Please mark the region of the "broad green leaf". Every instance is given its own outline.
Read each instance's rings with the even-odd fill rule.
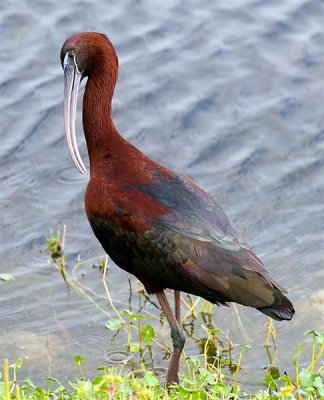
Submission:
[[[10,365],[9,367],[16,369],[18,369],[22,367],[23,362],[21,358],[17,359],[15,363]]]
[[[205,383],[205,382],[209,384],[210,385],[215,385],[217,382],[217,380],[213,373],[204,368],[200,367],[202,368],[199,368],[199,380],[200,380]]]
[[[104,381],[104,377],[102,376],[99,376],[95,377],[92,381],[92,385],[96,385],[100,384]]]
[[[154,374],[152,371],[146,371],[145,376],[144,374],[143,380],[146,386],[155,387],[159,387],[160,385],[160,383],[158,379]]]
[[[80,399],[84,399],[88,398],[90,399],[92,395],[92,384],[89,380],[85,381],[82,381],[78,380],[77,391],[80,397]]]
[[[299,374],[299,381],[301,385],[307,388],[308,387],[313,386],[314,379],[316,378],[317,374],[308,370],[304,368],[304,369],[301,370]]]
[[[324,397],[324,384],[323,379],[322,377],[318,375],[314,380],[314,385],[318,390],[320,396],[323,397]]]
[[[81,364],[84,360],[84,358],[82,356],[78,355],[74,357],[74,363],[77,365]]]
[[[265,375],[264,378],[265,383],[267,384],[269,388],[273,389],[277,388],[277,384],[273,378],[270,373],[269,373]]]
[[[120,329],[122,327],[122,323],[121,320],[117,319],[113,320],[109,320],[105,325],[106,328],[112,331],[116,331]]]
[[[155,337],[155,332],[152,326],[148,324],[144,326],[143,326],[141,330],[141,332],[142,338],[145,343],[150,344],[150,343]]]
[[[280,378],[281,381],[284,382],[285,386],[291,386],[292,384],[291,379],[289,375],[282,375]]]
[[[133,353],[135,353],[139,351],[139,344],[135,343],[133,344],[131,344],[130,347],[129,351]]]

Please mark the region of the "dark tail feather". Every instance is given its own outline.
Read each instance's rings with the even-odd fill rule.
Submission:
[[[270,306],[261,308],[258,308],[259,311],[270,317],[275,320],[281,321],[282,320],[291,320],[294,315],[295,311],[293,306],[289,299],[282,294],[282,293],[278,291],[276,295],[281,294],[277,298],[275,302],[275,303]]]

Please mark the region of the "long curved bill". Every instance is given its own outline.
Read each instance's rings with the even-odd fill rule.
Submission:
[[[69,150],[70,154],[75,165],[79,172],[83,174],[86,173],[86,169],[80,155],[78,148],[76,139],[75,124],[77,102],[77,98],[82,75],[78,70],[74,63],[67,63],[64,68],[64,124],[66,137]]]

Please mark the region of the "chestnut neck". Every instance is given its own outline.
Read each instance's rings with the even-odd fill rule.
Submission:
[[[90,163],[90,172],[91,174],[108,152],[116,154],[121,151],[121,147],[128,143],[121,137],[114,124],[112,118],[112,99],[117,78],[117,65],[112,65],[104,59],[94,63],[92,71],[89,75],[85,90],[83,101],[83,125],[88,151]]]

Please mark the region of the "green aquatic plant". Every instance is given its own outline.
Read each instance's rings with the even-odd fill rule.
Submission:
[[[305,333],[313,337],[310,357],[310,361],[302,360],[304,347],[300,344],[292,361],[295,368],[295,376],[283,374],[276,377],[267,372],[264,378],[267,387],[254,393],[245,392],[237,383],[237,375],[225,376],[222,369],[218,365],[205,364],[206,355],[187,357],[186,362],[188,369],[187,373],[180,376],[180,384],[171,384],[167,390],[163,387],[153,371],[147,370],[142,363],[142,373],[126,373],[122,369],[102,367],[98,368],[98,375],[91,379],[85,377],[81,364],[86,361],[80,356],[76,356],[73,362],[79,366],[80,377],[68,382],[65,386],[56,379],[52,377],[47,378],[48,383],[44,387],[35,385],[31,379],[27,378],[18,383],[17,372],[22,366],[21,358],[10,366],[6,358],[3,362],[2,382],[0,380],[0,399],[9,400],[105,400],[109,399],[124,400],[128,399],[141,400],[161,399],[166,400],[234,400],[238,399],[261,400],[288,400],[292,399],[305,400],[323,399],[324,395],[324,385],[323,381],[324,373],[323,357],[324,347],[324,333],[312,330]],[[237,374],[239,374],[241,361],[237,360]],[[307,366],[300,369],[301,361]],[[239,355],[244,355],[242,347]]]
[[[50,234],[47,240],[47,244],[48,250],[50,254],[51,260],[51,264],[55,266],[60,272],[66,284],[67,282],[66,271],[66,267],[64,251],[65,242],[66,234],[66,225],[64,225],[63,230],[62,237],[59,230],[54,237],[52,229],[50,230]]]
[[[294,376],[290,376],[286,374],[280,375],[278,370],[274,370],[268,369],[268,373],[265,375],[264,380],[267,384],[269,393],[273,396],[268,398],[280,398],[284,399],[293,398],[297,398],[298,400],[309,399],[324,398],[324,383],[323,379],[324,375],[324,362],[323,358],[324,346],[324,332],[321,333],[311,329],[304,334],[313,336],[311,351],[311,361],[307,367],[300,368],[301,364],[301,359],[303,348],[303,343],[298,344],[296,353],[293,358],[294,372]]]
[[[16,370],[21,367],[21,361],[5,368],[3,374],[4,381],[0,389],[0,399],[69,399],[153,399],[236,399],[241,398],[257,400],[292,399],[304,400],[324,397],[323,370],[324,334],[311,330],[305,334],[313,336],[309,364],[303,360],[303,345],[299,344],[292,362],[294,375],[282,374],[277,367],[277,359],[280,352],[276,344],[276,332],[270,318],[268,321],[264,346],[269,362],[264,378],[265,388],[255,393],[247,393],[240,387],[240,373],[243,364],[244,352],[254,345],[236,344],[213,323],[211,312],[211,303],[187,294],[180,298],[185,311],[182,321],[186,330],[199,318],[203,320],[202,329],[205,335],[196,339],[190,331],[186,333],[197,342],[200,355],[185,357],[186,373],[181,375],[180,383],[171,385],[168,390],[164,389],[153,371],[147,370],[144,363],[144,355],[151,352],[152,343],[159,345],[167,358],[170,354],[170,349],[165,345],[158,342],[153,322],[164,320],[159,313],[149,313],[145,306],[148,303],[154,304],[144,291],[142,285],[138,282],[138,296],[142,301],[135,313],[131,308],[131,304],[121,312],[117,310],[107,284],[108,266],[108,258],[100,256],[93,259],[83,260],[79,257],[72,268],[65,265],[64,246],[66,235],[66,226],[61,237],[60,231],[54,236],[52,232],[47,242],[52,264],[58,269],[69,286],[85,297],[102,313],[109,315],[101,305],[103,298],[116,315],[105,323],[106,328],[118,334],[122,331],[127,334],[126,349],[139,355],[141,370],[129,373],[126,369],[99,368],[100,374],[90,381],[85,377],[81,364],[85,362],[81,356],[76,356],[74,360],[80,371],[80,377],[63,386],[55,378],[49,377],[49,386],[45,389],[34,385],[31,380],[25,379],[19,387],[16,377]],[[85,265],[99,267],[102,276],[103,294],[97,293],[80,281],[78,269]],[[234,307],[238,321],[242,325],[237,309]],[[8,376],[11,369],[13,377],[9,380]]]

